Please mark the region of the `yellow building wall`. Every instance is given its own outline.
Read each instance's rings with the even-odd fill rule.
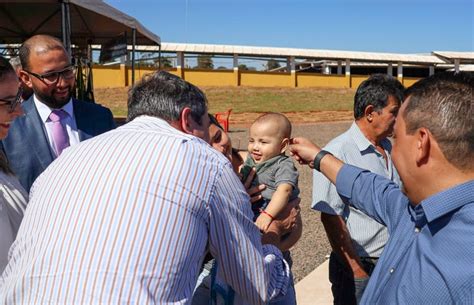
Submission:
[[[351,75],[351,88],[356,89],[358,88],[361,83],[365,80],[369,78],[369,76],[363,75]]]
[[[158,69],[154,68],[144,68],[136,67],[135,70],[135,82],[138,82],[144,75],[152,73],[156,71]],[[130,66],[127,70],[128,84],[131,85],[132,83],[132,70]]]
[[[189,82],[197,86],[235,86],[235,81],[234,74],[232,70],[210,70],[188,69],[184,69],[184,79]]]
[[[239,71],[238,74],[232,70],[208,70],[188,69],[180,70],[173,68],[166,70],[170,73],[180,77],[184,76],[184,79],[198,86],[232,86],[255,87],[296,87],[304,88],[315,87],[344,88],[350,87],[355,89],[365,80],[370,76],[364,75],[351,75],[350,79],[343,75],[328,75],[305,73],[296,73],[296,85],[294,76],[289,73],[266,72],[254,71]],[[131,68],[122,65],[106,66],[95,65],[93,68],[93,78],[94,88],[107,88],[122,87],[131,85],[132,73]],[[144,75],[155,72],[155,68],[137,68],[135,72],[135,82],[139,81]],[[405,77],[401,80],[405,87],[409,87],[421,78]]]
[[[408,88],[409,87],[415,83],[422,78],[406,77],[404,77],[402,82],[404,86]]]
[[[93,73],[93,82],[94,88],[108,88],[121,87],[125,86],[125,72],[123,69],[124,67],[119,65],[109,66],[102,66],[94,65],[92,69]]]
[[[257,87],[294,87],[293,79],[290,73],[263,72],[249,71],[240,71],[240,86]]]
[[[347,81],[345,75],[324,75],[320,74],[302,73],[298,73],[297,76],[297,87],[305,88],[308,87],[320,87],[341,88],[347,88]]]

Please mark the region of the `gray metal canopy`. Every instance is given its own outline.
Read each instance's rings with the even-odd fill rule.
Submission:
[[[36,34],[46,34],[62,38],[65,26],[65,19],[70,21],[70,42],[80,45],[89,44],[102,44],[123,33],[127,32],[127,44],[133,45],[132,29],[136,34],[136,45],[161,45],[160,37],[154,34],[148,30],[134,18],[120,11],[100,0],[0,0],[0,43],[5,44],[19,43]],[[66,5],[67,11],[63,10]]]

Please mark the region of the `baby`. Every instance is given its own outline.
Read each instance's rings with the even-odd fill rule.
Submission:
[[[299,194],[298,183],[298,173],[291,159],[284,154],[289,142],[291,135],[291,124],[287,117],[279,113],[266,113],[257,118],[250,127],[248,149],[248,154],[241,172],[244,182],[252,167],[256,169],[256,175],[252,185],[266,184],[266,188],[262,193],[263,199],[253,204],[252,208],[254,213],[256,225],[265,232],[271,223],[285,207],[290,200],[297,198]]]

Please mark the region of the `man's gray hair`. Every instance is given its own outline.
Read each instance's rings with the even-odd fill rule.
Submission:
[[[474,168],[474,115],[473,110],[474,98],[474,75],[466,72],[455,73],[449,72],[444,73],[440,73],[419,81],[409,88],[406,93],[408,103],[404,112],[404,117],[406,124],[407,134],[413,134],[418,128],[425,127],[430,131],[438,143],[444,155],[449,162],[458,168],[470,170]]]
[[[130,89],[128,100],[128,122],[139,116],[144,115],[152,116],[161,118],[169,122],[179,120],[182,110],[186,107],[191,108],[191,117],[200,125],[202,117],[207,112],[207,101],[203,92],[195,86],[174,75],[164,71],[159,71],[149,75],[145,76],[142,80]]]

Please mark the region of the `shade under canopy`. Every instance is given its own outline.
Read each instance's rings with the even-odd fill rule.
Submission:
[[[160,37],[154,34],[148,30],[134,18],[120,11],[100,0],[66,0],[62,1],[54,0],[0,0],[0,43],[7,44],[19,43],[36,34],[47,34],[61,38],[63,31],[62,4],[66,3],[69,7],[70,33],[70,41],[74,44],[80,45],[89,44],[102,44],[119,35],[126,33],[128,44],[132,45],[132,29],[136,31],[136,45],[161,45]]]

